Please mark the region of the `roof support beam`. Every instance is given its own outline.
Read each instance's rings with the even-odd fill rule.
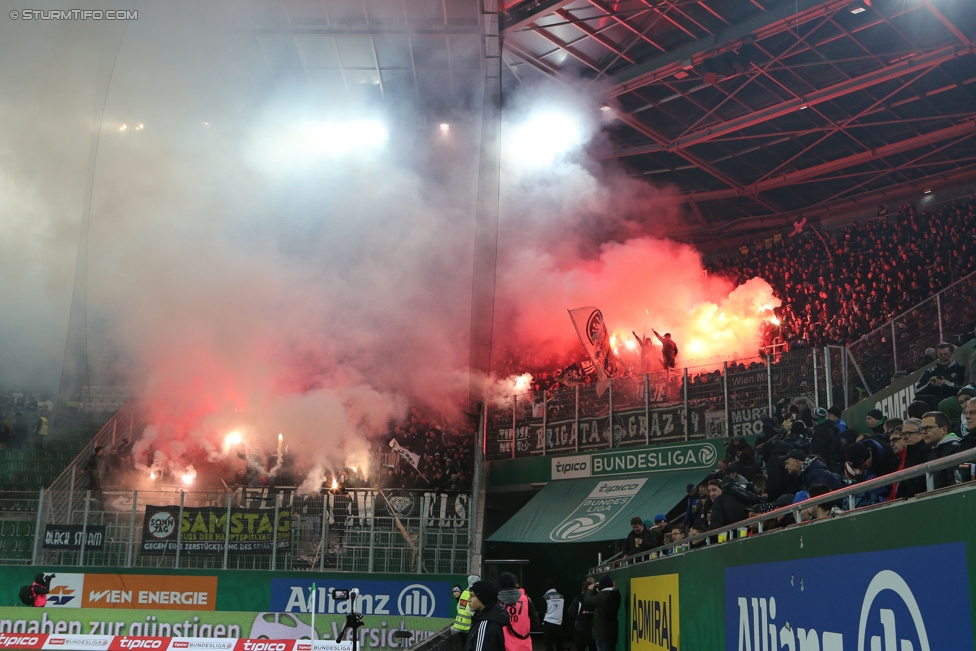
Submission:
[[[759,40],[831,14],[852,4],[855,0],[787,0],[773,8],[742,23],[725,28],[716,33],[670,52],[664,53],[642,64],[630,67],[610,77],[609,84],[604,91],[605,97],[615,97],[672,75],[681,70],[687,60],[696,65],[707,59],[740,46],[751,40]]]
[[[501,33],[503,37],[512,32],[519,30],[552,13],[574,2],[576,0],[539,0],[533,8],[527,10],[526,5],[517,5],[508,13],[501,15]]]
[[[676,152],[696,167],[706,172],[730,187],[731,190],[719,192],[731,192],[733,196],[743,196],[747,194],[742,185],[727,175],[691,153],[686,151]],[[649,138],[659,142],[663,140],[661,136],[634,116],[626,113],[617,113],[617,119]],[[773,212],[779,212],[780,208],[769,202],[761,199],[756,199],[757,202]]]
[[[698,202],[733,198],[743,196],[755,197],[760,193],[814,178],[830,173],[921,147],[934,144],[948,139],[973,135],[976,130],[976,120],[968,120],[959,124],[870,150],[810,167],[783,174],[746,187],[744,193],[733,190],[723,190],[685,194],[685,200]]]
[[[961,30],[944,15],[937,7],[932,4],[931,0],[921,0],[926,9],[936,17],[959,41],[965,45],[971,44],[972,40],[966,37]]]
[[[613,157],[637,155],[667,150],[672,151],[703,143],[718,138],[761,124],[796,111],[805,106],[811,106],[825,102],[896,79],[903,75],[940,65],[945,62],[974,52],[974,47],[959,48],[955,46],[947,46],[872,72],[827,87],[790,100],[784,101],[728,121],[685,135],[665,144],[654,143],[618,149],[614,152]]]

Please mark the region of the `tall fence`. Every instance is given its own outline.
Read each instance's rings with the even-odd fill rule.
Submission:
[[[292,490],[270,489],[240,489],[236,491],[186,492],[175,488],[171,490],[85,492],[80,501],[52,491],[43,494],[33,539],[33,563],[47,566],[128,567],[321,571],[330,570],[397,573],[467,573],[471,522],[469,494],[377,489],[351,490],[342,494],[298,495]],[[70,502],[72,507],[66,511],[53,510],[50,505]]]
[[[757,357],[701,367],[691,367],[653,374],[612,380],[601,394],[593,384],[513,395],[509,400],[488,406],[486,448],[488,458],[499,459],[658,443],[761,433],[761,417],[775,413],[779,400],[806,397],[812,405],[823,404],[828,395],[825,349],[801,349],[763,358]]]
[[[976,288],[976,272],[963,278],[849,345],[850,359],[860,373],[855,380],[863,386],[863,392],[849,396],[852,401],[880,390],[889,385],[894,374],[899,371],[910,372],[925,364],[924,353],[927,348],[933,348],[940,342],[958,343],[958,337],[966,332],[969,324],[976,320],[976,303],[973,299]]]

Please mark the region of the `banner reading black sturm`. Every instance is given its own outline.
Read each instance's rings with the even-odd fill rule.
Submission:
[[[211,507],[195,508],[186,506],[183,511],[182,530],[179,535],[181,554],[223,554],[227,539],[226,522],[227,508]],[[270,553],[274,544],[273,509],[258,509],[232,508],[229,541],[229,553]],[[177,546],[179,506],[154,506],[148,505],[146,511],[143,525],[142,554],[149,555],[175,554]],[[291,549],[291,510],[280,509],[278,515],[277,551],[287,551]]]

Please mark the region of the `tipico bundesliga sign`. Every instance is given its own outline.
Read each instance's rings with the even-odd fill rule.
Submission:
[[[554,457],[552,461],[552,480],[666,472],[678,470],[708,470],[714,467],[718,459],[724,457],[725,451],[720,441],[709,440],[693,443],[648,447],[637,449],[610,451],[581,455]]]

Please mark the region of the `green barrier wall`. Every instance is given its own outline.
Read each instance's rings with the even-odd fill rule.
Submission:
[[[50,608],[43,609],[0,607],[0,632],[154,636],[195,637],[227,637],[283,639],[311,639],[311,615],[301,615],[258,612],[213,612]],[[361,649],[385,649],[402,648],[403,643],[389,637],[394,630],[409,630],[414,633],[411,642],[423,639],[451,624],[453,620],[445,618],[366,616],[360,634]],[[315,620],[315,635],[317,639],[336,639],[346,620],[341,616],[318,615]]]
[[[631,578],[679,574],[680,647],[674,651],[716,651],[726,648],[725,625],[725,569],[729,567],[957,542],[967,543],[976,531],[976,486],[892,505],[860,511],[830,520],[795,526],[785,530],[728,542],[664,559],[624,568],[612,573],[623,596],[620,617],[620,649],[630,649],[630,627],[629,588]],[[970,587],[970,607],[976,606],[972,586],[976,580],[976,555],[972,546],[966,546],[966,567],[957,569],[967,574]],[[838,592],[845,590],[843,585],[837,585]],[[976,623],[976,607],[972,619]]]
[[[287,572],[229,570],[225,571],[183,569],[179,570],[154,570],[143,568],[83,568],[31,566],[0,566],[0,586],[4,587],[0,592],[0,606],[20,606],[18,591],[20,586],[31,583],[35,574],[40,571],[61,573],[116,574],[196,576],[216,576],[218,580],[216,611],[262,612],[269,608],[271,593],[271,580],[277,578],[314,579],[323,583],[331,580],[335,583],[355,587],[356,581],[391,581],[444,582],[466,586],[466,576],[424,574],[420,575]]]

